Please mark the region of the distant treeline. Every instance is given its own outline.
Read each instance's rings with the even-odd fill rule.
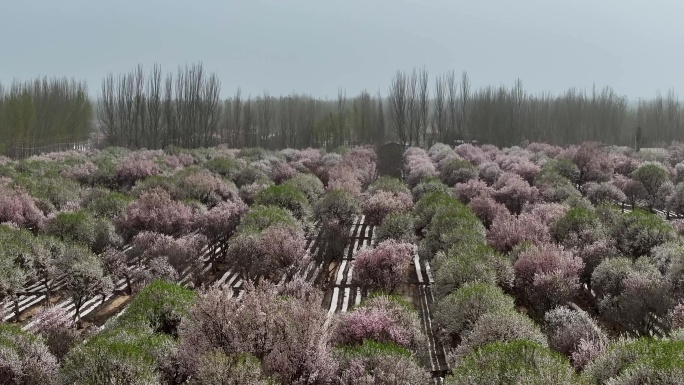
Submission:
[[[50,79],[44,78],[22,83],[14,82],[7,90],[0,83],[0,154],[6,154],[12,156],[27,150],[42,148],[50,148],[56,144],[80,142],[86,140],[92,131],[93,110],[85,83],[66,79]]]
[[[238,88],[233,97],[221,100],[221,83],[215,74],[206,72],[200,63],[167,73],[155,65],[148,74],[140,65],[129,73],[107,76],[103,81],[96,107],[92,108],[84,83],[61,79],[16,83],[6,90],[0,89],[0,152],[11,155],[14,149],[25,147],[41,148],[56,142],[86,140],[94,122],[104,139],[104,144],[134,148],[164,148],[170,145],[190,148],[226,144],[232,147],[298,148],[313,147],[333,148],[344,145],[373,144],[392,140],[411,145],[428,146],[436,142],[451,143],[455,140],[471,140],[503,146],[515,145],[525,141],[542,141],[562,145],[591,141],[634,146],[638,135],[641,142],[654,146],[683,140],[684,108],[673,91],[631,105],[626,97],[617,95],[611,88],[584,90],[571,89],[560,95],[527,93],[519,79],[512,86],[486,87],[473,90],[466,72],[459,77],[452,72],[431,79],[426,70],[397,71],[385,94],[372,95],[365,91],[355,96],[348,96],[342,89],[335,100],[325,100],[297,94],[275,97],[270,95],[244,96]]]

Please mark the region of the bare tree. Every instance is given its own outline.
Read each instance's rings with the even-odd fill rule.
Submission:
[[[446,142],[447,120],[447,110],[445,104],[445,88],[444,79],[438,76],[435,80],[434,110],[433,115],[432,122],[439,135],[438,140],[443,143]],[[432,144],[429,142],[428,146]]]
[[[448,125],[447,133],[448,141],[451,141],[455,139],[457,134],[457,130],[459,126],[459,107],[457,83],[455,77],[455,73],[452,71],[446,75],[446,87],[448,91],[447,107]]]
[[[428,84],[429,76],[424,66],[420,71],[418,76],[419,102],[419,128],[422,138],[422,143],[427,143],[427,134],[429,126],[429,93]],[[421,143],[420,138],[416,136],[417,144]]]
[[[389,89],[388,96],[390,107],[390,113],[392,121],[392,130],[396,135],[403,147],[407,144],[409,127],[407,105],[408,90],[407,79],[405,74],[400,71],[397,71]]]
[[[461,85],[460,90],[461,90],[459,103],[460,107],[459,126],[459,130],[463,138],[469,137],[468,126],[468,110],[470,107],[470,81],[467,72],[464,71],[462,74]]]

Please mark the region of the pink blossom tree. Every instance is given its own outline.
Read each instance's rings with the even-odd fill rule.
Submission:
[[[361,345],[366,340],[373,340],[379,342],[391,342],[411,350],[416,350],[423,347],[427,340],[421,329],[418,313],[405,307],[403,303],[399,303],[400,299],[382,295],[373,297],[362,304],[362,306],[348,313],[343,313],[338,316],[332,341],[337,345]]]
[[[537,200],[539,193],[536,187],[531,186],[523,178],[516,174],[508,172],[501,175],[493,187],[495,189],[494,196],[499,202],[505,205],[513,213],[517,214],[521,212],[522,208],[525,203],[532,203]]]
[[[495,217],[487,233],[487,240],[490,245],[497,250],[504,253],[508,252],[516,246],[526,242],[530,242],[534,244],[549,242],[551,238],[548,227],[539,216],[529,213],[523,213],[517,216],[506,213]]]
[[[425,151],[416,147],[411,147],[404,153],[404,162],[405,180],[409,186],[414,187],[423,180],[427,178],[438,176],[435,166],[433,162]]]
[[[572,310],[565,307],[557,307],[546,312],[544,316],[545,323],[545,327],[549,340],[551,348],[558,351],[567,356],[571,356],[579,348],[581,341],[596,341],[599,345],[604,346],[608,343],[608,337],[591,316],[583,310]]]
[[[227,265],[232,268],[242,273],[246,278],[253,280],[263,278],[278,282],[283,275],[290,277],[306,263],[309,257],[305,248],[306,242],[303,231],[301,229],[283,224],[274,224],[261,231],[256,231],[248,229],[237,234],[229,241]]]
[[[539,312],[543,312],[556,306],[565,304],[568,300],[572,298],[579,288],[579,275],[584,266],[582,260],[560,246],[549,244],[541,244],[531,246],[520,253],[514,265],[516,275],[515,284],[517,292]]]
[[[577,166],[580,172],[579,179],[579,184],[582,185],[587,182],[591,181],[598,182],[608,181],[614,170],[613,164],[607,152],[602,149],[599,143],[593,142],[584,142],[577,150],[571,159]]]
[[[407,281],[409,266],[415,252],[415,246],[408,243],[402,243],[392,240],[388,240],[381,243],[376,247],[372,249],[364,249],[357,253],[354,263],[354,269],[353,282],[369,290],[381,290],[392,293],[398,286]]]
[[[227,250],[228,241],[238,227],[241,217],[247,212],[247,205],[243,203],[239,198],[235,200],[220,203],[206,212],[200,214],[196,220],[195,225],[203,235],[205,235],[209,241],[209,246],[210,260],[215,268],[219,259],[225,258]]]
[[[684,328],[684,302],[681,302],[673,308],[668,314],[668,319],[669,325],[672,330],[677,329]]]
[[[387,191],[380,190],[363,200],[362,205],[362,210],[370,224],[379,225],[388,214],[395,212],[409,212],[413,205],[413,201],[412,197],[409,193],[403,192],[396,193]]]
[[[35,231],[43,228],[46,222],[46,218],[43,212],[38,208],[34,199],[24,191],[19,189],[11,189],[0,184],[0,223],[6,222],[15,224],[21,227],[30,229]]]
[[[488,186],[485,182],[479,179],[471,179],[465,182],[456,184],[453,189],[453,195],[462,202],[467,204],[474,198],[480,195],[492,195],[494,192],[494,190]]]
[[[170,235],[179,235],[188,231],[195,219],[195,215],[192,209],[188,205],[172,200],[168,192],[160,189],[153,189],[153,190],[143,193],[137,201],[131,202],[127,208],[125,215],[116,219],[115,222],[120,233],[129,239],[138,232],[144,230],[155,231]]]
[[[161,171],[155,162],[153,161],[142,158],[134,154],[132,154],[124,159],[116,168],[116,179],[120,185],[129,187],[139,180],[146,178],[150,176],[159,174]]]
[[[489,229],[496,217],[509,215],[508,209],[503,205],[497,202],[490,195],[484,194],[473,198],[468,205],[483,223],[486,228]]]
[[[480,148],[468,143],[464,143],[455,147],[454,151],[464,159],[467,160],[475,165],[479,165],[490,160],[489,156]]]
[[[46,344],[50,352],[59,359],[63,358],[75,344],[80,336],[80,332],[77,330],[76,325],[72,318],[68,315],[68,310],[61,307],[50,306],[41,308],[33,317],[33,322],[32,331],[44,338]]]
[[[271,168],[269,176],[275,183],[282,183],[287,180],[292,178],[297,175],[298,171],[294,167],[287,163],[282,161],[278,161],[273,164]]]
[[[201,358],[206,352],[219,351],[230,357],[235,354],[249,354],[261,361],[264,373],[283,383],[324,383],[331,381],[337,369],[329,344],[333,331],[326,320],[326,313],[319,307],[323,296],[314,290],[288,290],[287,285],[281,289],[264,281],[258,286],[247,285],[243,296],[238,299],[220,289],[213,289],[202,295],[181,324],[179,333],[181,340],[178,359],[182,364],[181,370],[190,375],[197,373],[201,363]],[[292,294],[298,292],[308,292],[307,298]],[[289,295],[281,296],[278,290],[285,290]]]

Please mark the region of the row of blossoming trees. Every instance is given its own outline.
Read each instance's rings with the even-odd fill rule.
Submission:
[[[4,247],[0,251],[0,287],[5,310],[14,309],[13,321],[23,321],[33,314],[31,326],[26,332],[14,324],[0,326],[0,377],[16,384],[121,382],[126,383],[238,383],[242,384],[289,383],[425,383],[431,374],[423,368],[424,339],[417,314],[407,300],[386,294],[401,291],[415,246],[391,239],[389,230],[378,247],[360,252],[355,283],[365,288],[369,298],[347,315],[331,317],[322,309],[323,293],[301,277],[301,271],[314,256],[307,253],[306,234],[321,230],[325,243],[323,258],[338,259],[345,248],[350,227],[363,213],[371,224],[379,224],[386,217],[411,210],[413,202],[409,189],[399,180],[376,178],[374,150],[366,148],[344,149],[326,154],[318,150],[284,150],[276,153],[259,149],[230,150],[225,148],[131,152],[117,147],[88,154],[60,153],[19,161],[1,160],[0,229]],[[90,335],[78,312],[87,299],[112,293],[135,296],[124,313],[95,335]],[[226,270],[238,271],[246,282],[239,297],[231,287],[213,287],[208,284]],[[29,286],[45,291],[55,306],[19,308]],[[172,283],[182,277],[190,277],[191,286],[204,289],[194,291]],[[75,314],[60,304],[62,300],[74,302]]]
[[[502,150],[492,146],[434,146],[428,151],[411,147],[405,155],[406,178],[416,200],[413,222],[415,230],[422,235],[419,245],[420,257],[429,260],[435,272],[435,316],[441,340],[447,349],[452,373],[446,383],[648,383],[652,381],[679,381],[682,375],[684,294],[682,290],[684,258],[678,220],[670,223],[665,219],[671,211],[681,214],[682,146],[675,144],[667,152],[634,154],[627,149],[588,143],[564,149],[534,142],[525,148],[515,147]],[[644,210],[625,210],[621,202],[643,205]],[[663,210],[660,216],[650,212],[657,208]]]
[[[681,378],[684,336],[684,247],[679,236],[680,221],[669,222],[649,210],[684,213],[684,147],[674,144],[667,152],[632,154],[628,149],[588,144],[565,148],[536,143],[510,148],[435,145],[428,151],[412,147],[405,152],[405,181],[376,176],[374,151],[365,147],[325,153],[318,150],[204,149],[130,152],[116,147],[90,154],[60,153],[20,161],[0,160],[0,290],[6,311],[14,311],[22,320],[20,302],[28,286],[35,283],[51,297],[69,298],[77,308],[74,317],[58,306],[40,309],[29,332],[8,324],[0,327],[0,376],[18,384],[49,383],[193,383],[420,384],[429,382],[427,340],[410,299],[410,266],[416,253],[433,268],[437,337],[447,351],[451,372],[446,383],[634,383]],[[360,215],[375,226],[375,244],[355,254],[353,283],[363,288],[367,298],[357,307],[331,319],[321,307],[323,293],[299,274],[311,259],[339,259],[348,244],[347,234]],[[82,344],[84,333],[73,325],[82,304],[89,298],[110,293],[123,280],[122,294],[137,294],[123,315]],[[238,298],[230,287],[211,287],[207,284],[227,270],[238,271],[247,282]],[[321,230],[326,246],[322,255],[308,255],[306,234]],[[198,292],[170,283],[188,276]],[[644,337],[655,330],[661,337]],[[646,210],[630,210],[638,203]]]

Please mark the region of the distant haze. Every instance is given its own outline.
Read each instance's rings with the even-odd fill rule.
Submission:
[[[65,76],[87,81],[92,94],[97,96],[102,78],[108,73],[125,73],[141,62],[148,69],[158,62],[165,71],[174,71],[179,64],[202,62],[206,70],[217,73],[221,81],[223,97],[231,96],[239,85],[244,96],[261,94],[266,89],[273,95],[303,93],[318,97],[336,97],[338,88],[344,88],[350,97],[364,89],[385,94],[395,71],[425,66],[432,78],[447,71],[468,72],[474,89],[486,85],[511,85],[519,77],[526,91],[560,93],[571,87],[584,88],[612,86],[616,92],[633,100],[673,88],[684,97],[684,22],[684,2],[677,0],[572,0],[424,1],[364,0],[327,1],[315,0],[230,0],[222,1],[136,0],[104,1],[82,0],[0,1],[0,27],[1,45],[0,82],[7,86],[13,79],[26,80],[41,76]]]

